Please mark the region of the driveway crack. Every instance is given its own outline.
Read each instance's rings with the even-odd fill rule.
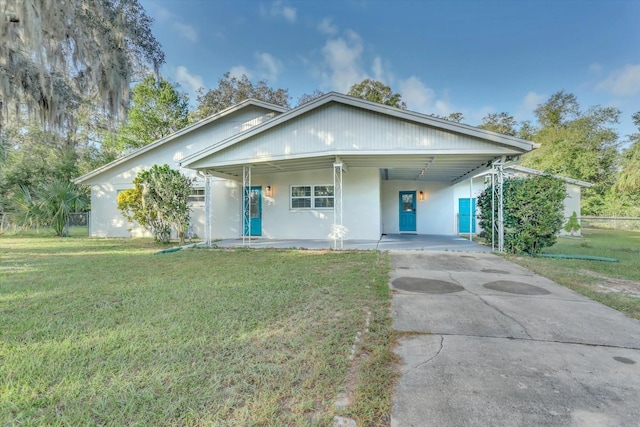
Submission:
[[[443,349],[444,340],[444,336],[440,334],[440,343],[439,348],[436,353],[435,355],[434,355],[430,358],[412,367],[410,370],[414,370],[419,368],[420,367],[429,363],[439,356],[439,355]]]
[[[463,286],[466,291],[475,296],[479,298],[484,304],[493,309],[499,313],[503,316],[511,320],[521,328],[523,332],[529,339],[533,339],[531,335],[528,332],[526,327],[518,320],[512,316],[506,313],[483,298],[483,296],[473,292],[467,288]],[[451,272],[449,272],[449,278],[457,284],[462,286],[453,276]]]

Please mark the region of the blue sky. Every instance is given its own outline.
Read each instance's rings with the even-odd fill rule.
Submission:
[[[143,7],[155,20],[153,29],[166,54],[166,65],[161,69],[164,76],[180,84],[194,102],[197,87],[214,88],[225,71],[238,76],[244,73],[254,82],[265,78],[271,87],[288,89],[294,106],[302,94],[320,90],[346,93],[351,85],[368,78],[382,81],[400,93],[411,110],[442,115],[459,111],[464,113],[466,124],[477,125],[487,113],[507,111],[518,120],[533,119],[533,108],[561,89],[576,94],[583,110],[595,105],[614,106],[622,110],[620,135],[636,132],[630,116],[640,108],[640,0],[579,1],[575,0],[538,1],[529,0],[477,1],[417,1],[321,0],[309,1],[140,0]]]

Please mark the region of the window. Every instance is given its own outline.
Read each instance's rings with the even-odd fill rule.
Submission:
[[[188,200],[193,203],[204,202],[205,200],[205,189],[203,188],[193,188],[189,196]]]
[[[334,207],[334,185],[305,185],[303,186],[291,186],[291,209],[311,209],[315,208],[320,209],[329,209]]]

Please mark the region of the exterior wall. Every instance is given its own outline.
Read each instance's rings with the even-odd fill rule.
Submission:
[[[212,215],[212,239],[221,239],[236,238],[242,235],[241,220],[242,215],[241,196],[242,183],[230,180],[218,179],[214,178],[211,184],[212,203],[211,207]],[[201,218],[204,224],[204,212]],[[199,236],[204,237],[204,232]]]
[[[311,113],[302,115],[220,151],[215,154],[214,164],[241,163],[265,159],[277,160],[301,156],[308,157],[325,155],[337,151],[346,154],[393,152],[395,154],[412,153],[417,151],[432,150],[442,154],[473,151],[512,154],[520,154],[517,150],[502,146],[477,138],[402,120],[377,113],[339,104],[330,104]],[[208,166],[211,162],[205,158],[190,165],[195,168]]]
[[[166,164],[188,176],[195,177],[194,187],[204,187],[204,181],[194,170],[181,168],[178,163],[186,156],[192,154],[232,135],[271,118],[275,113],[251,106],[222,118],[134,157],[89,180],[91,187],[91,212],[90,223],[91,237],[134,237],[151,236],[140,224],[130,224],[117,208],[116,198],[118,191],[133,188],[133,180],[140,170],[151,168],[154,164],[162,165]],[[192,206],[192,232],[199,237],[204,237],[204,203],[197,203]],[[232,216],[222,206],[214,206],[214,217],[220,224],[220,230],[239,229]],[[223,192],[226,198],[232,197],[233,187],[228,180],[223,183],[214,182],[214,191]],[[239,222],[239,211],[235,220]],[[231,236],[221,232],[221,235]]]
[[[485,181],[484,177],[473,178],[472,186],[469,180],[459,183],[454,186],[454,199],[455,225],[455,234],[458,234],[459,230],[459,199],[467,199],[471,197],[477,199],[479,196],[489,184],[485,186]],[[479,226],[479,217],[480,211],[478,206],[475,213],[476,217],[476,234],[480,232],[481,230]],[[466,232],[465,235],[469,236]],[[468,215],[468,212],[464,213]]]
[[[581,187],[573,184],[567,183],[566,186],[567,196],[564,201],[564,211],[565,223],[575,211],[579,219],[581,216],[581,211],[580,207],[581,201]],[[563,229],[560,231],[560,235],[570,235]],[[581,231],[579,230],[573,233],[573,235],[581,236]]]
[[[262,186],[262,238],[271,239],[330,239],[334,220],[333,209],[290,209],[290,186],[295,185],[333,185],[333,169],[327,169],[252,176],[252,186]],[[353,168],[343,173],[343,223],[346,228],[345,239],[366,240],[377,240],[380,236],[380,211],[379,172],[377,168]],[[241,236],[240,222],[241,204],[238,198],[234,207],[229,207],[229,212],[234,212],[237,216],[237,233],[234,237]],[[267,186],[272,186],[272,197],[266,196],[265,191]],[[223,204],[214,194],[214,205]],[[214,236],[218,238],[217,227]]]
[[[382,226],[384,234],[399,234],[399,191],[416,191],[416,196],[422,190],[426,196],[424,201],[416,200],[416,234],[455,235],[454,190],[448,183],[440,182],[426,182],[391,180],[382,182],[381,188],[382,206]]]
[[[569,183],[565,183],[565,187],[567,192],[567,196],[564,201],[564,209],[563,214],[566,221],[575,211],[579,219],[581,215],[581,187],[577,185]],[[454,207],[457,219],[459,213],[458,210],[458,198],[469,198],[469,190],[470,182],[467,180],[455,185],[455,205]],[[473,180],[472,198],[477,198],[482,191],[490,184],[485,185],[483,175]],[[515,176],[526,177],[531,175],[521,173]],[[476,229],[479,233],[480,230],[478,221],[476,221]],[[569,235],[562,229],[559,234],[562,235]],[[580,236],[580,229],[573,234]],[[477,210],[475,215],[479,215],[479,210]],[[456,223],[456,233],[457,231],[457,221]]]
[[[116,197],[119,191],[132,188],[132,185],[126,185],[114,186],[110,184],[100,184],[91,186],[91,197],[92,207],[89,227],[90,233],[90,237],[152,237],[151,233],[136,222],[130,223],[121,213],[117,208],[117,204]],[[204,203],[194,203],[191,207],[191,231],[194,237],[198,237],[202,238],[204,235]]]

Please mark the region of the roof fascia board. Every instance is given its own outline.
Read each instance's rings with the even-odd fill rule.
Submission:
[[[526,167],[519,165],[511,165],[504,168],[534,175],[539,175],[541,176],[546,175],[550,175],[566,182],[572,184],[587,188],[593,187],[594,184],[584,181],[556,174],[548,173],[544,171],[536,169]]]
[[[261,107],[270,110],[282,113],[290,110],[288,108],[253,99],[248,99],[244,101],[212,115],[197,122],[187,126],[165,137],[155,141],[130,153],[77,178],[73,179],[73,183],[80,184],[114,167],[124,163],[155,148],[181,136],[240,110],[250,105]]]
[[[449,150],[441,149],[428,151],[420,150],[388,151],[376,150],[378,151],[350,151],[338,150],[316,151],[312,153],[307,153],[292,155],[273,156],[261,158],[249,158],[210,163],[203,165],[198,164],[199,160],[192,161],[188,164],[182,166],[191,169],[205,169],[210,167],[227,166],[237,164],[247,164],[299,159],[329,156],[408,156],[423,155],[427,156],[460,155],[498,155],[495,150],[475,150],[471,151],[465,150]],[[501,155],[519,154],[517,151],[505,151]]]

